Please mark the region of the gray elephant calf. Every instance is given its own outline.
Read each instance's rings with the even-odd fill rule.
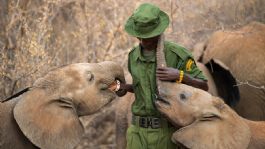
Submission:
[[[0,103],[0,149],[29,149],[33,148],[52,149],[71,149],[75,147],[80,140],[84,132],[84,128],[79,118],[81,116],[93,114],[110,102],[116,97],[115,92],[112,88],[113,82],[120,80],[123,84],[125,81],[123,71],[120,66],[112,62],[104,62],[95,64],[81,63],[69,65],[50,72],[42,78],[38,79],[29,90],[21,95],[6,102]],[[125,94],[126,92],[120,89],[116,94],[121,95]]]
[[[265,120],[265,60],[265,23],[253,22],[243,27],[233,30],[217,31],[210,37],[208,41],[202,44],[197,44],[194,49],[194,55],[199,58],[209,69],[217,87],[218,95],[224,99],[227,104],[232,105],[236,112],[242,117],[253,120]]]
[[[182,84],[162,82],[164,87],[160,92],[160,97],[155,103],[159,111],[167,117],[171,121],[173,125],[182,127],[172,135],[172,141],[183,144],[186,147],[190,149],[265,149],[265,121],[252,121],[242,118],[219,98],[212,95],[205,91]]]

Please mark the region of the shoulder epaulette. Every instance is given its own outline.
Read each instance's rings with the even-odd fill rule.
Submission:
[[[169,50],[177,54],[181,59],[186,60],[188,58],[192,58],[192,53],[190,51],[183,47],[172,42],[170,42],[166,41],[165,44]]]

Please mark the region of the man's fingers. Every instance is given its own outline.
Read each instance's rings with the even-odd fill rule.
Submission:
[[[168,70],[168,68],[160,67],[159,67],[156,69],[160,71],[164,71]]]
[[[156,74],[167,74],[167,72],[163,71],[156,71]]]
[[[156,74],[156,78],[157,77],[160,79],[166,80],[165,79],[167,80],[170,79],[168,75],[164,74]]]
[[[157,69],[161,70],[165,69],[165,67],[157,67]]]
[[[158,69],[157,68],[156,73],[163,74],[167,74],[169,72],[165,69]]]
[[[158,77],[159,80],[164,81],[170,81],[170,79],[165,77]]]
[[[161,74],[157,73],[156,76],[159,77],[167,77],[169,75],[165,74]]]

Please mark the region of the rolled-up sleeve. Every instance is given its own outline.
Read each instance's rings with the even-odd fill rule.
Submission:
[[[184,72],[190,75],[191,77],[207,81],[207,79],[201,70],[197,67],[196,63],[193,58],[189,58],[185,61],[184,66]]]

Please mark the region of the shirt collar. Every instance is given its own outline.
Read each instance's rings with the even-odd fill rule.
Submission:
[[[136,50],[135,62],[136,61],[139,59],[141,61],[146,62],[149,60],[146,60],[144,56],[143,56],[141,52],[141,48],[140,43],[135,50]],[[155,58],[156,60],[155,55],[153,58],[148,61],[153,62],[155,62]]]

